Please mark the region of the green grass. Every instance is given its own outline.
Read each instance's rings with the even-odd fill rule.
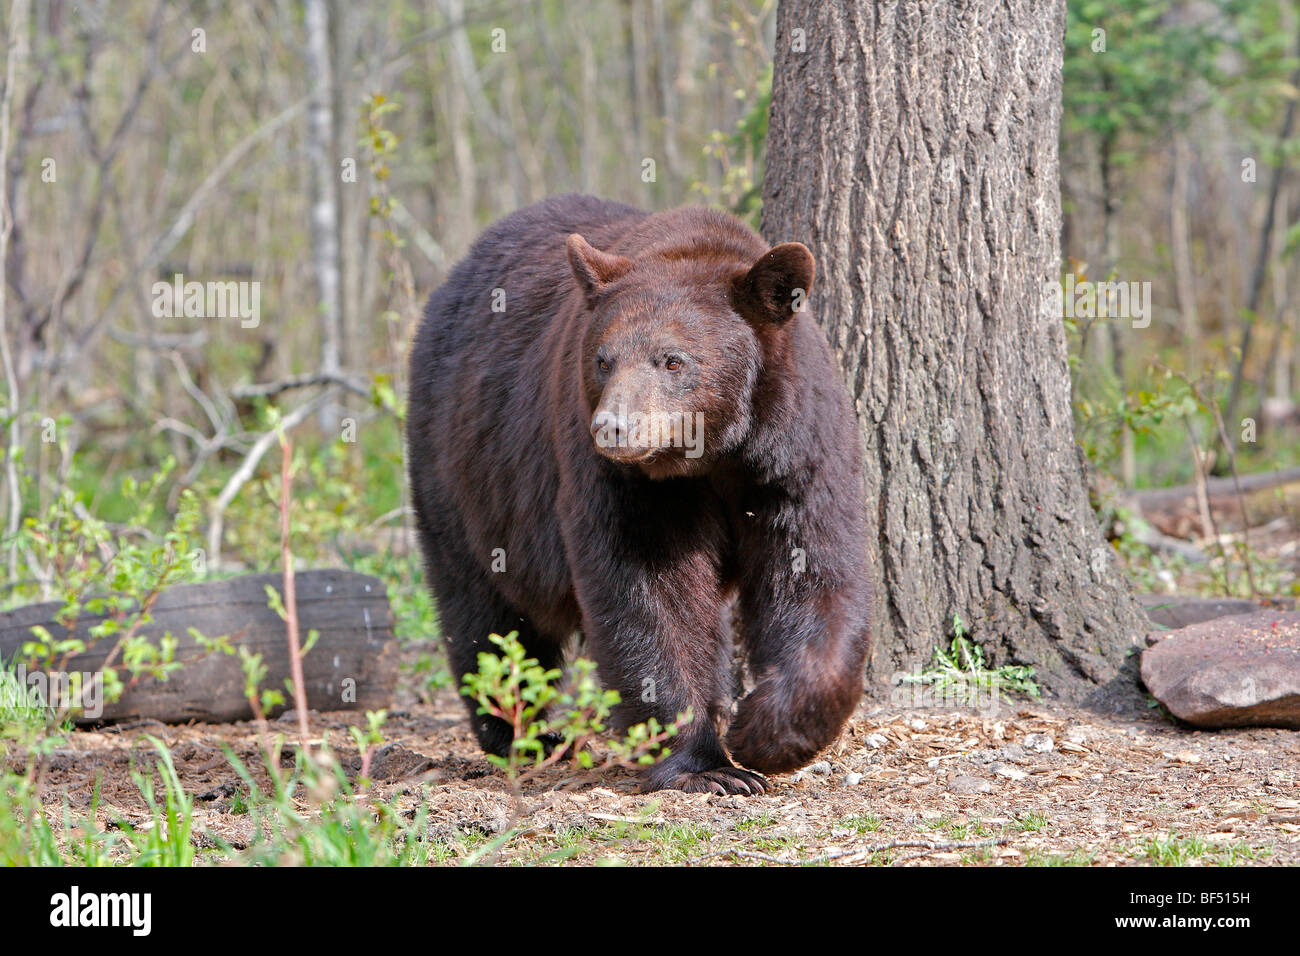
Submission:
[[[860,834],[879,831],[884,823],[878,815],[868,813],[849,817],[843,821],[843,825]]]
[[[1157,866],[1184,866],[1195,864],[1230,866],[1263,859],[1272,854],[1267,848],[1254,848],[1244,842],[1228,844],[1214,844],[1198,836],[1182,836],[1171,832],[1167,837],[1152,838],[1130,850],[1131,855]]]
[[[1037,851],[1032,851],[1026,854],[1025,862],[1026,866],[1045,867],[1084,867],[1093,865],[1096,858],[1096,851],[1089,851],[1083,848],[1078,848],[1067,854],[1050,854]]]
[[[0,664],[0,730],[5,738],[22,740],[39,733],[45,726],[50,714],[49,709],[33,701],[28,688],[20,681],[15,663]]]
[[[952,840],[963,840],[984,838],[990,836],[991,831],[979,820],[971,820],[966,822],[950,824],[947,829],[948,835]]]
[[[1019,832],[1040,832],[1047,826],[1048,820],[1046,814],[1040,811],[1034,811],[1023,815],[1011,825],[1012,829]]]

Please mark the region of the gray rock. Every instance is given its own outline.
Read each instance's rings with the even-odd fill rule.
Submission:
[[[1019,781],[1027,778],[1028,774],[1008,764],[1001,764],[995,771],[996,775],[1015,781]]]
[[[1170,632],[1142,653],[1141,678],[1152,695],[1178,718],[1201,728],[1264,726],[1300,729],[1300,612],[1265,612],[1215,619]]]
[[[1046,753],[1052,751],[1055,746],[1053,738],[1046,734],[1029,734],[1024,739],[1022,743],[1023,749],[1036,753]]]
[[[869,749],[882,749],[888,742],[888,738],[879,733],[870,733],[864,740],[864,745]]]
[[[861,783],[862,778],[862,774],[857,772],[850,772],[845,775],[844,782],[847,786],[855,786]]]
[[[1006,760],[1015,763],[1023,763],[1028,762],[1028,758],[1022,745],[1016,744],[1009,744],[1000,750],[1000,756]]]
[[[986,779],[965,775],[954,777],[947,786],[951,792],[958,794],[972,794],[987,793],[992,790],[992,783]]]
[[[827,776],[831,774],[832,770],[831,764],[827,761],[819,761],[811,765],[807,768],[810,773],[822,776]]]

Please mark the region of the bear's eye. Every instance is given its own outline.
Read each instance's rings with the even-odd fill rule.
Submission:
[[[675,356],[668,356],[665,362],[665,368],[671,372],[675,372],[681,369],[682,365],[682,360]]]
[[[603,358],[597,358],[597,365],[600,370],[607,373],[610,369],[610,364]]]

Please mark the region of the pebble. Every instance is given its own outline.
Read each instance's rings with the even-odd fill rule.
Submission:
[[[889,739],[880,733],[870,733],[864,740],[864,745],[869,749],[879,749],[885,746]]]
[[[923,719],[917,718],[910,721],[909,725],[912,730],[918,732],[926,730],[928,726],[927,722]]]
[[[1038,753],[1046,753],[1052,751],[1055,745],[1052,737],[1046,734],[1029,734],[1023,740],[1022,745],[1024,749]]]
[[[992,790],[992,783],[986,779],[965,775],[955,777],[948,786],[953,793],[962,794],[969,794],[986,793]]]
[[[810,773],[822,776],[827,776],[831,774],[832,770],[831,764],[827,761],[819,761],[807,767]]]
[[[997,767],[995,771],[996,775],[1015,781],[1019,781],[1027,778],[1028,774],[1008,764],[1004,764]]]
[[[862,778],[862,774],[857,772],[849,772],[844,779],[844,783],[849,786],[855,786],[861,783]]]

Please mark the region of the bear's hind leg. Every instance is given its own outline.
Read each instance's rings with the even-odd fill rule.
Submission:
[[[489,573],[483,570],[466,548],[450,547],[454,535],[440,535],[435,542],[430,535],[421,535],[425,544],[426,566],[436,603],[441,630],[450,668],[460,692],[466,674],[479,672],[479,653],[499,654],[499,647],[489,639],[491,634],[505,636],[515,631],[527,655],[537,660],[546,670],[563,667],[565,645],[539,630],[498,592]],[[513,728],[501,718],[478,713],[479,703],[462,694],[475,735],[485,752],[506,757],[513,740]],[[548,747],[557,741],[545,740]]]

